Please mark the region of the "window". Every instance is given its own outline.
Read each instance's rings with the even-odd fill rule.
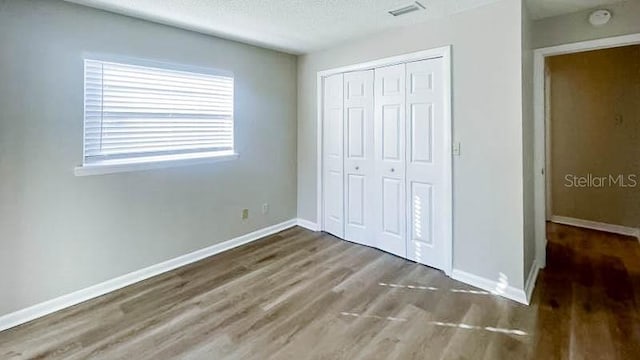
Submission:
[[[132,168],[122,165],[180,161],[233,155],[234,148],[233,100],[234,82],[232,74],[200,69],[193,71],[166,65],[143,66],[139,63],[130,64],[85,59],[84,68],[85,89],[84,108],[84,151],[83,168],[115,166],[127,170]]]

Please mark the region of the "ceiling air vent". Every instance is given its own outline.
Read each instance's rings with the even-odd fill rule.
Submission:
[[[417,2],[415,2],[411,4],[397,9],[391,10],[390,9],[389,13],[394,16],[399,16],[412,12],[425,9],[425,6],[420,3],[416,1]]]

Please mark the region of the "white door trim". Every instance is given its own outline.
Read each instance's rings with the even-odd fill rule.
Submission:
[[[546,168],[546,141],[547,117],[545,113],[545,57],[609,48],[640,44],[640,33],[634,34],[566,44],[543,48],[534,50],[534,167],[534,174],[536,174],[534,182],[535,220],[536,260],[541,267],[545,267],[546,263],[546,211],[546,192],[545,175],[542,175],[542,170]]]
[[[316,125],[317,137],[316,143],[317,147],[317,191],[316,198],[317,204],[316,217],[320,231],[324,228],[322,217],[323,212],[322,173],[322,144],[323,136],[322,129],[323,113],[322,109],[323,103],[323,79],[328,76],[353,71],[369,70],[381,67],[404,63],[441,57],[443,61],[444,77],[444,119],[446,126],[449,130],[444,142],[449,154],[451,154],[452,140],[452,88],[451,45],[405,54],[326,70],[317,72],[317,121]],[[442,210],[451,221],[447,222],[445,233],[449,235],[445,240],[448,244],[446,248],[445,273],[450,276],[453,268],[453,223],[452,170],[452,157],[450,161],[445,163],[445,172],[447,177],[444,182],[448,186],[445,190],[447,194],[451,194],[451,198]]]

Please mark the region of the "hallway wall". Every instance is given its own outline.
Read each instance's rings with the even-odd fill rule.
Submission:
[[[640,221],[640,45],[624,47],[551,57],[547,62],[550,78],[550,98],[552,211],[554,215],[638,228]],[[620,175],[625,183],[615,182]]]

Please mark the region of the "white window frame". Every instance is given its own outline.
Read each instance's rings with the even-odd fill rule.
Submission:
[[[82,165],[75,167],[74,172],[75,176],[84,176],[136,171],[203,164],[237,159],[239,155],[236,151],[235,99],[234,98],[233,140],[233,149],[229,151],[190,153],[172,155],[152,156],[140,158],[128,158],[120,160],[112,160],[102,163],[85,163],[84,144],[85,137],[84,126],[84,108],[83,112],[83,144]],[[204,67],[171,63],[129,57],[89,53],[85,53],[82,60],[87,59],[105,62],[109,62],[187,72],[223,76],[228,76],[234,79],[234,97],[235,95],[235,78],[233,72],[223,70]],[[84,103],[84,68],[83,64],[83,105]]]

